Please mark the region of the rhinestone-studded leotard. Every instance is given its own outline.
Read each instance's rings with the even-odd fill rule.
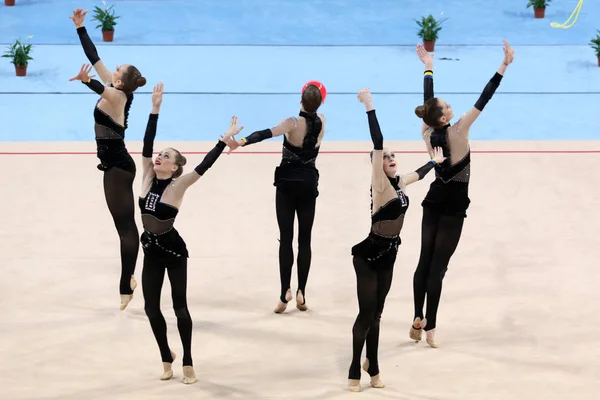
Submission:
[[[352,255],[361,257],[370,263],[372,268],[392,266],[397,254],[398,248],[401,242],[400,235],[403,225],[405,215],[409,205],[409,199],[399,186],[398,183],[399,177],[388,178],[390,182],[396,191],[397,196],[384,205],[371,216],[371,229],[368,237],[361,242],[352,247]]]
[[[139,206],[141,211],[144,230],[141,240],[143,248],[145,254],[157,257],[188,257],[188,253],[185,242],[174,227],[174,222],[179,210],[175,207],[161,202],[162,195],[164,191],[172,182],[172,178],[160,180],[155,177],[149,192],[145,197],[139,199]]]

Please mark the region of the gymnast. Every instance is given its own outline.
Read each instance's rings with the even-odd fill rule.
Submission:
[[[362,89],[358,94],[359,101],[365,104],[370,132],[374,147],[371,156],[372,169],[371,178],[371,229],[368,237],[352,248],[353,262],[356,275],[359,312],[352,330],[353,342],[353,356],[349,371],[349,390],[357,392],[362,390],[360,384],[361,372],[360,360],[363,347],[366,341],[366,359],[362,367],[371,376],[371,385],[376,388],[384,388],[379,375],[378,352],[380,321],[386,297],[391,287],[394,265],[401,240],[400,236],[405,214],[409,206],[409,199],[405,192],[407,186],[420,180],[438,164],[445,160],[441,148],[436,148],[432,153],[430,161],[413,172],[401,176],[397,175],[395,155],[383,146],[383,138],[372,101],[372,96],[369,89]]]
[[[311,81],[305,84],[302,90],[301,101],[302,107],[298,118],[294,117],[286,118],[273,128],[254,132],[250,135],[229,145],[232,150],[240,146],[247,146],[266,139],[283,135],[282,162],[275,170],[274,183],[276,190],[276,214],[280,232],[279,263],[281,288],[280,297],[274,313],[282,313],[287,307],[288,301],[292,300],[291,279],[293,260],[293,239],[295,214],[298,214],[298,289],[296,293],[296,307],[303,312],[308,308],[305,300],[306,288],[311,262],[311,237],[316,205],[316,199],[319,195],[318,188],[319,173],[315,165],[325,130],[325,116],[316,112],[326,98],[326,90],[321,82]]]
[[[237,117],[233,117],[229,128],[203,160],[193,171],[183,175],[183,167],[186,163],[186,159],[177,149],[167,148],[161,151],[153,162],[152,158],[154,141],[156,134],[158,117],[162,100],[163,84],[159,83],[153,90],[152,105],[143,142],[142,158],[143,172],[143,179],[139,202],[144,230],[141,239],[144,256],[142,276],[142,284],[145,304],[144,308],[160,351],[164,370],[161,380],[168,380],[173,377],[172,364],[176,354],[170,350],[167,339],[167,329],[165,320],[160,308],[161,291],[166,269],[171,285],[171,294],[179,332],[183,347],[183,371],[185,384],[191,384],[196,382],[191,353],[192,329],[192,321],[187,305],[186,291],[187,285],[187,259],[189,255],[186,244],[174,227],[174,223],[187,189],[199,180],[216,161],[232,137],[243,129],[237,127]]]
[[[470,200],[468,194],[470,171],[470,159],[469,130],[497,89],[509,64],[514,60],[514,50],[504,40],[504,58],[498,70],[487,84],[474,106],[453,125],[449,124],[454,115],[451,105],[440,98],[434,97],[433,84],[433,57],[421,45],[417,45],[417,54],[425,65],[424,78],[424,104],[416,107],[415,114],[423,120],[422,135],[428,150],[432,155],[432,147],[441,147],[447,160],[435,167],[436,177],[422,203],[423,210],[421,251],[419,261],[413,277],[414,309],[413,323],[409,331],[409,338],[420,342],[422,329],[426,331],[426,341],[431,347],[438,348],[434,336],[438,307],[440,300],[443,280],[451,257],[457,248]],[[427,299],[426,315],[422,315],[426,295]]]
[[[70,80],[79,80],[101,97],[94,108],[95,136],[97,147],[97,156],[100,161],[98,169],[104,172],[103,183],[106,202],[120,238],[121,270],[119,290],[121,298],[120,310],[124,310],[132,299],[134,290],[137,284],[134,278],[135,267],[139,250],[139,240],[138,231],[134,217],[135,204],[132,185],[136,174],[136,166],[125,146],[124,140],[129,111],[133,100],[133,92],[146,84],[146,80],[137,68],[131,65],[119,65],[112,74],[100,59],[94,45],[88,35],[83,22],[88,10],[76,9],[70,17],[74,22],[84,51],[89,61],[105,85],[89,76],[92,67],[84,65],[78,75]]]

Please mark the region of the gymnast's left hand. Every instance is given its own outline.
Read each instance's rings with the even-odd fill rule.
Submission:
[[[79,72],[76,76],[69,79],[69,81],[79,80],[83,82],[87,82],[87,81],[92,78],[96,76],[94,75],[89,76],[89,72],[92,70],[92,66],[88,64],[83,64],[80,71]]]

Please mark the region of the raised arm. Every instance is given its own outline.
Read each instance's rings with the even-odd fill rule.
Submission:
[[[401,177],[407,186],[418,181],[422,180],[437,164],[441,164],[446,158],[443,154],[442,148],[436,147],[433,151],[433,155],[432,159],[422,166],[413,172],[406,174]]]
[[[92,68],[89,64],[83,64],[77,76],[69,79],[69,81],[79,80],[89,88],[111,103],[116,105],[121,104],[124,106],[127,100],[125,93],[112,87],[105,86],[100,82],[92,78],[96,75],[88,75]]]
[[[95,46],[91,40],[84,25],[84,20],[88,10],[76,9],[69,18],[74,21],[79,38],[84,51],[87,58],[98,74],[99,76],[106,85],[112,83],[112,75],[100,59]]]
[[[504,41],[504,59],[497,71],[487,84],[479,98],[473,107],[465,114],[461,117],[458,123],[458,126],[460,134],[468,138],[469,127],[474,123],[481,113],[486,105],[492,97],[501,82],[502,79],[508,66],[514,60],[514,51],[510,46],[507,41]]]
[[[361,89],[358,94],[358,98],[365,106],[368,120],[370,135],[373,143],[372,162],[372,173],[371,177],[372,189],[379,192],[385,190],[389,182],[383,168],[383,137],[372,101],[372,96],[369,89]]]
[[[434,97],[433,70],[433,63],[434,53],[429,54],[421,44],[417,44],[417,49],[416,49],[419,59],[423,62],[425,70],[424,69],[423,81],[424,97],[423,104]],[[422,133],[429,128],[424,122],[422,125]]]
[[[152,109],[149,116],[143,141],[142,159],[143,171],[143,178],[145,181],[148,175],[154,175],[153,166],[153,146],[156,135],[158,118],[162,101],[162,96],[164,87],[163,83],[159,83],[154,87],[152,97]]]
[[[233,137],[243,129],[243,126],[238,128],[238,121],[236,116],[232,116],[232,121],[227,131],[220,139],[214,147],[206,155],[200,164],[197,165],[193,171],[182,176],[175,181],[175,189],[181,197],[185,191],[210,169],[219,157],[229,142],[234,141]]]

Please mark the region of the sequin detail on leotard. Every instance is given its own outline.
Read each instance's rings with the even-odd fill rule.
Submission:
[[[139,198],[139,206],[141,211],[144,230],[141,237],[142,246],[145,254],[160,257],[187,257],[189,256],[185,242],[174,227],[175,219],[179,210],[175,207],[164,203],[160,201],[162,197],[164,190],[172,183],[172,179],[160,180],[154,177],[152,185],[147,195]]]
[[[388,178],[396,191],[397,196],[385,204],[371,216],[372,225],[368,237],[361,242],[352,247],[352,255],[361,257],[370,263],[371,267],[376,268],[379,266],[388,266],[393,265],[393,261],[396,257],[399,245],[401,244],[400,233],[402,229],[406,212],[409,206],[409,199],[398,185],[398,177],[394,178]]]

